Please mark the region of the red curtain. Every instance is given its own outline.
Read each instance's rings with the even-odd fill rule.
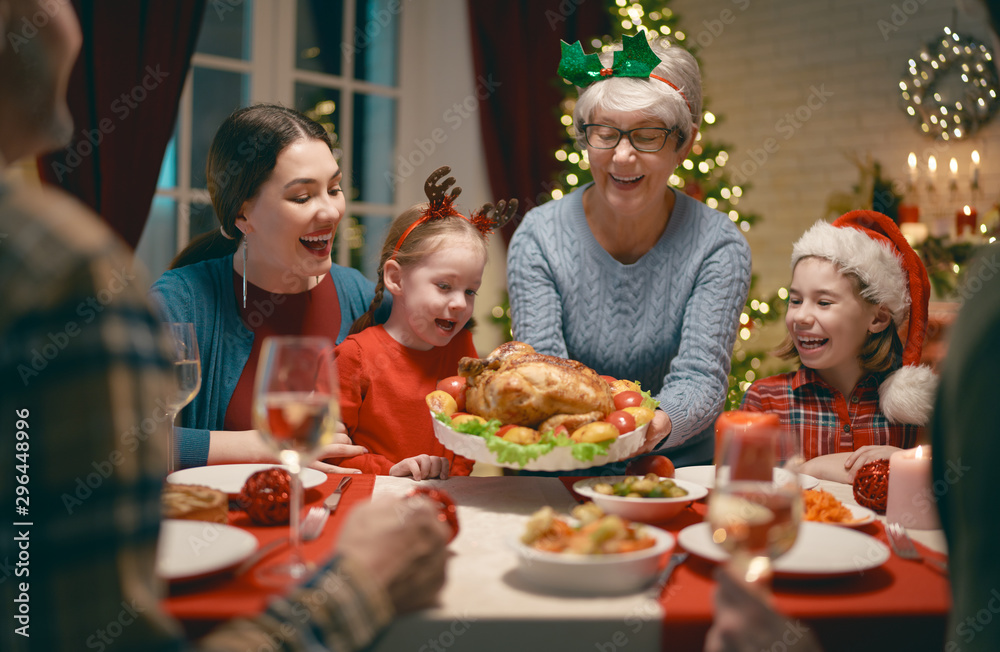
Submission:
[[[571,43],[580,39],[588,52],[593,50],[589,39],[607,34],[611,20],[605,2],[596,0],[468,0],[477,88],[480,92],[479,112],[491,189],[496,198],[517,198],[520,203],[519,215],[538,204],[552,189],[550,184],[560,167],[552,154],[562,144],[565,127],[559,122],[560,106],[566,87],[556,73],[561,54],[560,39]],[[505,240],[509,240],[514,224],[504,228]]]
[[[85,38],[69,84],[68,99],[75,123],[75,135],[69,147],[38,159],[39,176],[45,181],[58,185],[92,207],[133,249],[137,244],[147,219],[164,153],[174,128],[179,102],[207,0],[179,0],[173,3],[151,0],[73,0]]]

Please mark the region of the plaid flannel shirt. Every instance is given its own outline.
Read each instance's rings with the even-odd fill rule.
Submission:
[[[915,425],[890,423],[880,409],[878,389],[886,374],[872,373],[864,376],[857,384],[849,398],[823,380],[818,373],[808,367],[800,367],[798,371],[772,376],[755,381],[743,396],[742,410],[777,413],[782,425],[801,433],[804,459],[835,453],[851,452],[865,445],[886,445],[909,449],[916,444],[919,428]]]
[[[15,191],[0,178],[0,388],[0,501],[5,515],[0,520],[0,598],[4,612],[24,618],[8,620],[0,635],[0,648],[6,651],[173,650],[185,647],[177,626],[157,607],[161,588],[153,572],[160,518],[160,491],[164,476],[168,421],[163,400],[168,387],[168,362],[159,326],[145,300],[145,284],[133,273],[131,257],[87,209],[58,192]],[[273,649],[354,649],[367,645],[394,614],[386,594],[348,560],[336,559],[313,582],[287,600],[278,600],[259,618],[225,623],[200,642],[200,649],[222,650]]]

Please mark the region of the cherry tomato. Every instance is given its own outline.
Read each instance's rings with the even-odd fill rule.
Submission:
[[[636,391],[622,391],[613,396],[614,404],[617,410],[622,410],[626,407],[632,407],[641,406],[643,399],[642,395]]]
[[[661,455],[649,455],[637,458],[628,464],[625,472],[629,475],[640,475],[644,476],[648,473],[653,473],[660,477],[674,478],[675,474],[675,466],[669,458]]]
[[[436,390],[441,390],[451,394],[456,401],[458,411],[464,412],[466,408],[466,391],[465,393],[467,379],[462,376],[453,376],[442,379],[436,384]]]
[[[632,431],[636,428],[636,421],[633,415],[623,410],[618,410],[609,414],[605,419],[605,421],[615,426],[621,435]]]
[[[604,380],[610,385],[611,385],[618,380],[617,379],[613,377],[606,375],[601,375],[600,377]]]
[[[495,435],[502,438],[506,433],[506,432],[515,427],[517,427],[516,424],[508,424],[502,426],[496,431]]]
[[[567,427],[563,424],[560,424],[553,429],[553,435],[557,437],[560,435],[564,435],[568,437],[570,433],[569,432]]]

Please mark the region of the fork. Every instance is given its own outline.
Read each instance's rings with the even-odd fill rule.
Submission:
[[[912,540],[903,528],[901,524],[895,522],[885,524],[885,529],[890,546],[899,558],[922,561],[943,573],[948,573],[948,568],[947,563],[930,557],[926,557],[920,554],[916,548]]]
[[[330,513],[328,509],[322,506],[315,506],[310,508],[300,525],[300,535],[303,542],[314,540],[321,534],[326,523]],[[281,545],[289,543],[291,537],[284,537],[272,541],[261,547],[237,567],[234,572],[235,575],[240,575],[248,570]]]

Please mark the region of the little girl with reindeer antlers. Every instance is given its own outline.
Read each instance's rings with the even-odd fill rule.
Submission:
[[[789,336],[779,354],[802,362],[798,371],[757,380],[744,395],[743,410],[777,413],[783,426],[801,433],[805,462],[803,473],[848,484],[865,463],[889,457],[894,450],[915,446],[919,428],[928,422],[937,378],[929,368],[919,364],[928,315],[929,277],[920,259],[891,219],[878,212],[859,210],[846,213],[831,224],[818,222],[793,245],[791,284],[785,321]],[[896,329],[907,323],[905,347]]]
[[[452,206],[461,189],[448,190],[455,182],[448,167],[440,167],[424,183],[429,203],[413,206],[392,222],[382,249],[375,296],[368,311],[353,324],[351,335],[335,349],[341,385],[341,418],[354,443],[368,448],[370,453],[342,460],[338,464],[371,473],[426,479],[470,474],[474,462],[452,453],[436,440],[425,398],[436,386],[439,379],[455,375],[461,357],[478,357],[468,326],[487,259],[487,236],[508,221],[517,208],[516,200],[487,205],[467,219]],[[386,290],[394,297],[389,320],[383,325],[374,325],[373,316],[381,304]]]

